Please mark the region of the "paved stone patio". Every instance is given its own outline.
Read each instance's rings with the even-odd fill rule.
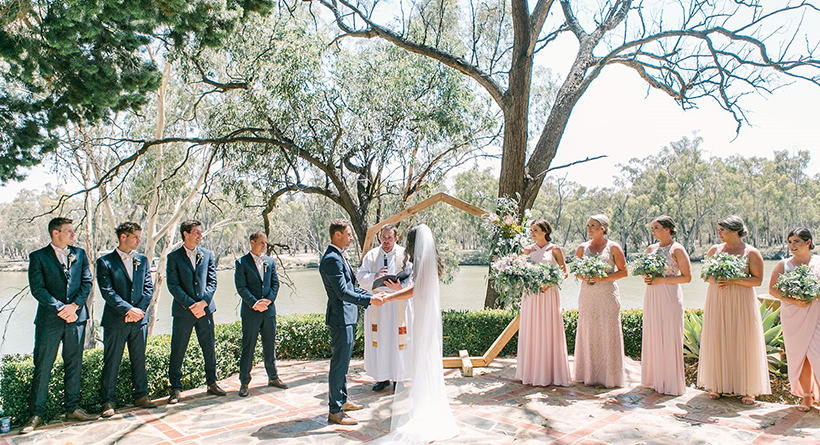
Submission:
[[[599,445],[656,444],[820,444],[820,416],[817,409],[805,414],[790,406],[764,403],[749,407],[741,404],[738,398],[726,397],[714,401],[701,391],[690,389],[681,397],[668,397],[639,387],[639,364],[627,359],[628,387],[613,390],[577,385],[566,388],[525,386],[515,381],[515,359],[497,359],[490,368],[476,368],[475,377],[462,377],[459,370],[446,370],[448,395],[462,435],[446,443],[494,444],[546,443]],[[373,381],[363,373],[361,360],[352,362],[349,383],[350,399],[365,405],[365,410],[350,413],[361,422],[356,427],[328,426],[326,400],[328,361],[288,361],[279,363],[280,377],[292,387],[286,391],[267,387],[264,371],[260,366],[254,369],[250,398],[238,398],[239,379],[235,376],[220,382],[229,393],[226,397],[207,396],[203,388],[184,392],[181,404],[166,407],[164,399],[159,408],[152,410],[130,408],[121,410],[112,418],[93,422],[63,423],[56,421],[30,435],[22,436],[14,432],[0,437],[0,445],[21,444],[164,444],[251,444],[274,441],[278,444],[342,444],[366,442],[387,433],[390,425],[391,391],[371,392]]]

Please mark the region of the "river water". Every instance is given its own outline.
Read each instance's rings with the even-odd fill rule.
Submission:
[[[292,286],[282,286],[276,301],[277,314],[285,315],[300,313],[325,313],[327,298],[317,269],[299,269],[286,272]],[[0,355],[15,353],[31,353],[33,346],[34,328],[33,321],[37,306],[36,300],[29,294],[20,300],[10,319],[8,309],[0,313],[0,334],[6,333],[0,343]],[[487,266],[462,266],[452,283],[441,286],[441,309],[473,310],[482,308],[486,286]],[[239,305],[241,300],[235,291],[232,270],[217,271],[218,284],[216,294],[217,311],[215,317],[217,323],[231,322],[239,318]],[[621,295],[622,309],[642,307],[645,285],[641,277],[630,276],[618,281]],[[27,274],[23,272],[0,272],[0,307],[4,306],[22,289],[27,286]],[[705,299],[707,284],[699,279],[700,263],[693,263],[693,282],[683,285],[684,305],[688,308],[701,308]],[[170,333],[171,325],[170,311],[171,303],[170,293],[165,287],[160,298],[158,317],[154,330],[155,334]],[[561,298],[562,308],[576,308],[580,286],[572,277],[562,284]],[[767,293],[769,275],[777,261],[766,261],[763,286],[756,289],[756,293]],[[95,300],[95,317],[99,320],[105,302],[98,296]]]

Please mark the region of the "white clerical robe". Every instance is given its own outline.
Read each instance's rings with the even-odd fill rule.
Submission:
[[[403,381],[406,364],[411,359],[407,348],[399,349],[399,322],[398,309],[401,301],[392,301],[379,307],[369,306],[365,309],[364,320],[364,368],[367,374],[377,381]],[[404,270],[410,271],[412,266],[408,261],[406,269],[403,269],[405,249],[396,244],[390,252],[385,253],[380,246],[369,251],[364,257],[357,276],[361,288],[371,290],[377,274],[384,265],[384,259],[387,258],[388,274],[396,274]],[[411,339],[412,315],[412,299],[402,300],[406,319],[406,340]],[[375,335],[371,328],[375,308],[378,327]],[[373,290],[376,292],[383,291],[393,292],[388,287]]]

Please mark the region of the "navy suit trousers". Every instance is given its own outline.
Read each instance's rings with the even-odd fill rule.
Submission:
[[[126,344],[128,348],[133,388],[133,398],[137,399],[147,395],[148,387],[145,356],[147,335],[147,325],[138,323],[128,323],[123,326],[109,327],[104,327],[104,364],[102,372],[102,379],[100,392],[101,402],[107,402],[116,403],[116,392],[118,371],[123,357],[123,352]]]
[[[83,349],[84,344],[85,322],[77,323],[63,323],[57,324],[45,323],[35,324],[35,344],[33,353],[34,371],[30,396],[30,404],[31,414],[42,417],[46,415],[47,409],[48,391],[52,368],[56,358],[60,345],[62,341],[62,356],[64,364],[64,406],[67,413],[79,408]]]
[[[355,335],[355,325],[346,325],[344,326],[328,326],[330,334],[330,343],[332,354],[328,378],[329,384],[329,413],[337,413],[342,411],[342,406],[347,400],[347,395],[346,376],[353,350]]]
[[[173,317],[172,328],[171,353],[169,367],[169,381],[172,389],[182,390],[182,366],[185,354],[191,335],[191,331],[195,329],[198,341],[202,350],[206,377],[206,384],[210,385],[217,382],[215,344],[215,336],[213,314],[209,313],[198,319],[191,317]]]

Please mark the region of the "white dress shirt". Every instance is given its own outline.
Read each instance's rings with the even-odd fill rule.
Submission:
[[[118,248],[114,248],[120,257],[124,265],[130,279],[133,281],[134,267],[134,252],[132,251],[128,253],[123,252]]]
[[[191,263],[194,270],[196,270],[196,263],[197,249],[189,250],[186,246],[182,245]]]

